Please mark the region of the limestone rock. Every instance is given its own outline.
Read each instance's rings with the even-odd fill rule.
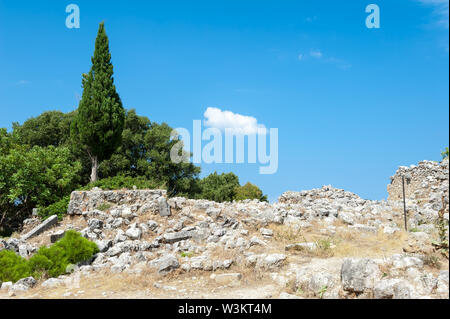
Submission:
[[[348,258],[343,261],[341,272],[341,279],[344,290],[359,293],[361,293],[368,289],[372,289],[377,281],[381,274],[378,266],[373,260],[366,258],[356,259],[358,258]]]

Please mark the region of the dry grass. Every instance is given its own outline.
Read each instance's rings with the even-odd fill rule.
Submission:
[[[408,236],[406,232],[402,231],[396,233],[392,235],[387,235],[380,231],[375,234],[358,232],[353,230],[348,230],[346,231],[338,232],[334,239],[336,246],[333,250],[335,256],[340,257],[385,257],[393,254],[402,252],[402,248]]]
[[[304,256],[324,258],[334,257],[381,257],[402,252],[402,248],[407,239],[408,235],[405,231],[400,231],[392,235],[386,235],[381,230],[375,234],[373,233],[366,233],[356,230],[348,229],[347,227],[337,227],[336,233],[332,236],[326,235],[320,232],[321,226],[317,225],[304,229],[296,229],[290,226],[273,224],[268,227],[274,231],[274,245],[278,245],[279,249],[284,249],[285,246],[290,244],[311,242],[317,244],[317,249],[312,250],[304,249],[291,251],[291,253]],[[339,226],[339,221],[334,225]]]
[[[139,292],[144,297],[146,292],[153,284],[156,280],[154,272],[144,272],[140,275],[129,274],[125,273],[117,274],[112,274],[108,272],[101,273],[93,274],[88,277],[82,277],[78,286],[68,287],[63,285],[53,288],[47,288],[40,286],[29,291],[22,297],[31,298],[41,298],[44,296],[51,299],[55,298],[57,299],[62,298],[65,293],[70,292],[73,294],[68,298],[72,298],[76,295],[77,298],[102,298],[102,293],[105,292],[112,293],[117,296],[123,295],[128,296],[132,292]],[[130,295],[131,299],[134,296]],[[81,290],[83,293],[79,293]]]
[[[274,238],[275,241],[284,245],[293,244],[305,241],[305,239],[300,228],[299,229],[295,229],[292,227],[285,225],[271,224],[268,228],[272,230],[274,234],[273,238]]]
[[[293,227],[285,225],[279,225],[273,224],[268,227],[274,232],[274,244],[278,246],[280,250],[285,250],[286,245],[301,243],[315,243],[317,248],[315,249],[295,249],[290,251],[290,253],[310,257],[328,258],[333,256],[333,252],[332,248],[334,244],[333,239],[321,233],[318,229],[316,225],[303,229],[296,229]]]

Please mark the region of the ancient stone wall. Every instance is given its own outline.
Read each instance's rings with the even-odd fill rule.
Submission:
[[[388,194],[388,200],[392,206],[401,206],[403,200],[402,177],[405,176],[405,193],[407,208],[413,218],[420,223],[425,220],[431,221],[437,219],[440,212],[448,217],[449,207],[449,163],[448,158],[439,163],[430,161],[423,161],[416,165],[412,165],[409,167],[401,166],[391,178],[391,183],[387,186]]]
[[[433,194],[440,193],[444,193],[448,194],[449,180],[449,163],[448,158],[439,163],[431,161],[423,161],[416,165],[412,165],[409,167],[401,166],[391,178],[391,182],[387,187],[388,193],[389,195],[388,200],[403,200],[402,193],[402,176],[405,176],[406,181],[405,188],[406,198],[411,200],[422,201],[427,201]]]
[[[102,206],[119,206],[126,205],[130,207],[132,212],[137,212],[137,210],[151,210],[159,213],[160,206],[164,206],[164,199],[166,195],[166,190],[125,190],[103,191],[100,189],[96,188],[90,191],[76,191],[72,192],[67,213],[69,215],[81,215],[85,212],[97,209]]]

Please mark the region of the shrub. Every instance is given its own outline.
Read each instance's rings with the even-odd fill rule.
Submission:
[[[89,260],[99,251],[96,244],[82,237],[80,233],[72,230],[68,230],[64,237],[50,247],[41,247],[36,254],[27,260],[19,256],[14,252],[7,250],[0,251],[0,281],[10,281],[15,282],[25,277],[32,276],[36,279],[43,277],[56,277],[62,274],[66,273],[67,267],[72,264],[78,264]]]
[[[245,186],[240,186],[236,188],[236,194],[235,199],[239,201],[239,200],[252,199],[256,199],[260,201],[264,201],[267,202],[267,196],[263,194],[262,190],[257,186],[249,182],[244,185]]]
[[[39,278],[44,277],[49,275],[48,270],[52,268],[52,263],[47,257],[42,254],[38,254],[34,256],[28,261],[29,266],[33,273],[34,274],[32,274],[34,278]]]
[[[218,202],[233,201],[236,195],[236,188],[240,186],[238,177],[233,173],[226,173],[218,174],[215,172],[202,179],[199,183],[201,189],[201,193],[196,197],[199,199],[205,199],[214,201]]]
[[[83,262],[88,260],[99,251],[96,244],[82,237],[81,234],[69,229],[62,239],[57,242],[50,247],[41,247],[37,253],[29,260],[33,273],[40,274],[45,272],[51,277],[56,277],[66,272],[67,266]]]
[[[0,282],[6,282],[10,281],[15,282],[23,278],[30,276],[31,272],[29,265],[27,260],[18,255],[14,252],[7,250],[2,250],[0,253]]]
[[[99,252],[98,248],[96,244],[81,236],[81,234],[73,230],[69,230],[62,239],[55,243],[50,249],[55,247],[63,249],[64,255],[67,259],[69,263],[74,264],[86,261],[90,259],[93,255]]]

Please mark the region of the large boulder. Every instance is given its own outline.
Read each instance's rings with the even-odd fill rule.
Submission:
[[[380,270],[376,262],[370,259],[366,258],[348,258],[343,261],[341,272],[341,279],[344,290],[357,293],[362,293],[368,289],[372,289],[374,287],[375,283],[381,275]]]

